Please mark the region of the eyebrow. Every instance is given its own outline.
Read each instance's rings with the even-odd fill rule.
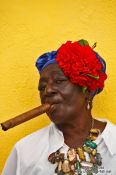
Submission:
[[[51,72],[54,74],[55,72],[58,76],[59,75],[65,76],[63,72],[62,71],[58,72],[59,71],[55,71]]]
[[[46,77],[42,77],[41,79],[41,76],[39,82],[44,81],[46,81]]]
[[[54,73],[57,77],[57,75],[65,77],[66,76],[62,73],[64,72],[53,71],[52,73],[54,76]],[[45,77],[41,77],[40,75],[40,81],[46,81],[47,78]]]

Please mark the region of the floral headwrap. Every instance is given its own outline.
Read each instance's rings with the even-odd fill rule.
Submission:
[[[107,77],[106,72],[105,74],[106,69],[106,65],[104,60],[91,48],[86,40],[81,40],[74,42],[68,41],[64,44],[62,44],[60,48],[56,51],[49,52],[42,55],[38,58],[36,62],[36,66],[40,74],[44,68],[50,64],[57,63],[59,66],[63,71],[65,75],[65,76],[69,77],[69,78],[71,82],[80,86],[81,86],[83,91],[84,91],[87,89],[90,91],[92,96],[93,96],[99,93],[103,90],[104,86],[104,82]]]

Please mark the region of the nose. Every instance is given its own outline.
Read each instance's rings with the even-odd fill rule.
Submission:
[[[57,91],[54,86],[50,83],[49,82],[46,86],[45,91],[45,95],[48,96],[52,96],[56,94],[57,92]]]

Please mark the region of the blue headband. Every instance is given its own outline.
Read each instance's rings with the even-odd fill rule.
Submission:
[[[57,53],[57,51],[50,51],[52,52],[48,52],[42,55],[38,58],[36,62],[36,66],[39,72],[40,74],[42,70],[50,64],[57,63],[57,60],[56,62],[55,57]]]

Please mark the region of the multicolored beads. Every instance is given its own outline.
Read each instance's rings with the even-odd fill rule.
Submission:
[[[78,175],[81,175],[81,166],[79,161],[77,161],[76,166],[75,166],[78,173]]]
[[[91,148],[94,149],[97,147],[97,144],[90,140],[86,140],[88,141],[84,141],[86,142],[84,143],[86,146]]]
[[[57,163],[57,168],[56,166],[55,174],[53,175],[82,175],[82,170],[86,171],[86,174],[89,175],[93,175],[93,173],[98,173],[98,166],[101,166],[102,164],[102,159],[100,154],[98,153],[97,152],[97,145],[94,141],[97,137],[100,132],[98,129],[91,129],[90,131],[90,135],[85,141],[82,147],[77,147],[76,149],[72,148],[69,148],[66,154],[60,152],[60,149],[57,151],[49,155],[48,160],[53,164]]]
[[[74,148],[70,148],[68,151],[67,156],[68,154],[68,160],[72,163],[76,163],[77,162],[77,158],[76,151]]]
[[[95,129],[93,127],[90,131],[90,133],[95,134],[99,134],[100,132],[100,130],[99,129]]]
[[[78,156],[79,154],[79,158],[82,162],[83,161],[85,160],[85,156],[84,153],[83,148],[78,147],[77,150]]]

